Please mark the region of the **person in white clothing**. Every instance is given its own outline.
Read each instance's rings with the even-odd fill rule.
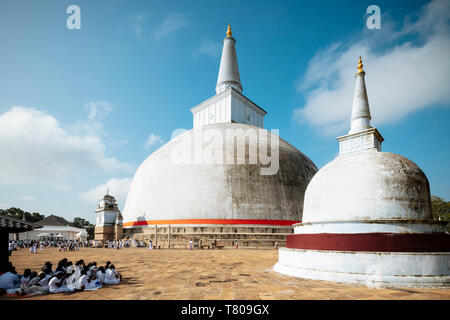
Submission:
[[[40,280],[41,280],[40,276],[36,273],[38,272],[32,271],[30,277],[30,281],[28,282],[28,286],[38,285]],[[43,273],[42,277],[46,276]]]
[[[106,275],[105,270],[103,266],[102,267],[101,265],[96,273],[96,280],[102,284],[105,282]]]
[[[0,276],[0,289],[11,289],[20,288],[20,284],[21,284],[20,280],[15,272],[15,270],[10,269],[10,270]]]
[[[25,294],[30,295],[48,293],[48,286],[42,286],[40,285],[40,281],[45,278],[45,273],[41,272],[38,276],[32,277],[32,279],[28,282],[28,286],[24,287],[22,287],[22,294]],[[36,274],[36,272],[35,272],[31,274]]]
[[[31,279],[31,269],[25,269],[23,274],[21,278],[20,279],[21,285],[26,285],[24,286],[28,285],[28,283]]]
[[[64,284],[65,280],[64,277],[65,277],[63,272],[58,272],[55,276],[50,279],[49,284],[49,293],[66,293],[73,292],[76,290],[75,289],[68,287]]]
[[[78,282],[78,286],[77,287],[82,290],[87,289],[91,289],[96,287],[96,286],[95,282],[90,280],[89,276],[87,274],[86,270],[82,270],[81,272],[81,276]]]
[[[39,281],[39,285],[47,289],[48,292],[49,280],[50,280],[52,276],[49,274],[45,274],[45,276]]]
[[[66,270],[67,277],[66,281],[66,285],[71,288],[76,288],[78,279],[75,271],[75,267],[73,265],[69,265]]]
[[[120,274],[118,274],[115,270],[115,269],[114,265],[111,264],[107,270],[106,268],[106,275],[104,283],[110,285],[114,285],[119,283],[121,279]]]

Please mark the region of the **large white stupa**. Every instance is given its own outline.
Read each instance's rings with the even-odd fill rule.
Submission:
[[[230,25],[223,43],[223,49],[215,95],[192,109],[194,128],[174,138],[149,156],[138,169],[131,184],[124,209],[124,235],[155,242],[162,247],[186,247],[190,239],[194,239],[194,245],[201,242],[209,245],[213,240],[224,246],[232,246],[238,241],[240,246],[253,247],[283,245],[287,234],[293,233],[292,225],[302,220],[303,198],[307,185],[317,170],[313,162],[301,152],[274,133],[263,129],[263,118],[267,113],[243,94],[243,88],[240,78],[235,46]]]
[[[378,130],[370,125],[371,118],[364,77],[363,65],[360,58],[356,80],[351,120],[351,128],[347,135],[339,137],[340,152],[338,157],[318,171],[309,184],[305,194],[303,217],[302,223],[294,225],[294,234],[287,237],[287,246],[279,249],[279,261],[274,267],[275,271],[296,277],[381,286],[450,286],[450,235],[445,233],[446,221],[432,221],[429,183],[424,173],[415,163],[397,154],[381,152],[381,144],[383,139]]]

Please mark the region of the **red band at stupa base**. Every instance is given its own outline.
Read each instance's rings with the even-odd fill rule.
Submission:
[[[192,224],[190,225],[201,224],[215,224],[232,225],[263,225],[286,226],[290,226],[297,223],[302,221],[281,220],[243,219],[174,219],[172,220],[150,220],[136,221],[123,223],[124,227],[144,226],[163,225]]]
[[[320,234],[295,234],[287,236],[287,240],[286,247],[296,249],[322,250],[345,251],[396,252],[450,252],[450,235],[443,233],[406,234],[390,233],[367,233],[349,234],[324,233]]]

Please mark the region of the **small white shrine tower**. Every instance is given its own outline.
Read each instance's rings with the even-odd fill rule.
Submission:
[[[112,240],[118,240],[122,239],[123,235],[122,216],[119,210],[114,197],[110,195],[107,189],[107,194],[100,200],[98,205],[95,211],[96,217],[95,236],[95,240],[101,241]]]

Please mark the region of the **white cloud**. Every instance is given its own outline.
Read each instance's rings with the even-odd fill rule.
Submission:
[[[112,108],[108,102],[104,101],[99,101],[101,102],[90,102],[84,105],[85,109],[88,110],[88,119],[91,120],[100,118],[104,118],[111,112]]]
[[[299,122],[305,121],[320,128],[326,134],[336,134],[349,128],[357,61],[358,56],[362,55],[364,67],[370,107],[374,125],[396,121],[417,110],[437,104],[450,104],[450,90],[449,60],[450,44],[448,15],[450,15],[450,2],[443,0],[435,0],[425,6],[414,23],[409,16],[400,30],[394,31],[389,23],[383,23],[387,19],[382,19],[382,31],[376,30],[364,30],[360,39],[349,43],[336,43],[319,52],[311,59],[306,74],[297,83],[298,90],[306,93],[306,103],[303,108],[294,110],[294,118]]]
[[[221,46],[219,42],[215,42],[209,39],[205,38],[204,38],[197,49],[194,51],[193,56],[196,58],[201,55],[204,54],[208,55],[214,58],[218,57],[220,56]]]
[[[186,16],[184,14],[178,13],[172,13],[168,15],[167,15],[162,23],[157,29],[154,34],[156,38],[160,38],[176,31],[188,25],[188,21]]]
[[[95,134],[99,129],[95,121],[93,127],[86,126],[87,132],[83,134],[70,134],[60,126],[56,118],[37,109],[16,106],[0,115],[0,166],[0,183],[9,183],[32,182],[50,184],[58,188],[65,188],[67,184],[67,178],[90,172],[106,172],[127,171],[131,169],[129,165],[105,154],[106,147],[99,136]],[[88,120],[94,119],[101,113],[106,114],[108,109],[101,105],[88,105],[89,112]]]
[[[84,104],[84,109],[86,110],[87,114],[86,118],[78,121],[71,127],[69,129],[76,134],[79,134],[93,136],[104,136],[105,134],[103,127],[103,121],[109,114],[112,110],[111,104],[105,101],[100,101],[98,102],[91,102]]]
[[[116,178],[112,178],[105,183],[94,188],[86,192],[79,195],[79,198],[89,203],[97,204],[99,200],[105,195],[108,189],[110,195],[115,197],[119,206],[122,207],[124,206],[128,192],[132,179],[130,178],[126,178],[120,179]]]
[[[142,35],[143,29],[142,25],[144,21],[144,15],[142,14],[133,14],[135,15],[130,15],[129,18],[131,25],[131,27],[137,38],[142,39]]]
[[[22,195],[24,196],[20,196],[19,199],[23,201],[32,201],[36,199],[36,197],[32,195]]]
[[[144,144],[145,148],[149,148],[154,145],[163,143],[163,141],[160,136],[156,135],[152,133],[151,133]]]

